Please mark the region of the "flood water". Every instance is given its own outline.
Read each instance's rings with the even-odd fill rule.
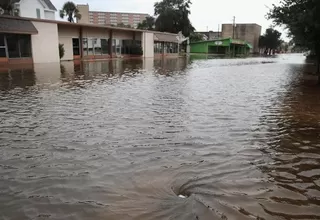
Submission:
[[[311,65],[305,63],[303,56],[294,54],[268,58],[228,59],[202,59],[130,60],[80,63],[45,64],[11,69],[0,68],[0,219],[9,220],[33,219],[140,220],[176,219],[180,220],[199,219],[203,220],[222,219],[320,219],[320,86],[316,85],[316,77],[310,74]]]

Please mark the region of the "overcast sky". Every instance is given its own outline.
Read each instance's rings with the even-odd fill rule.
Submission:
[[[270,26],[271,22],[266,19],[265,16],[268,11],[268,7],[271,7],[273,3],[279,3],[281,0],[192,0],[191,13],[191,22],[197,31],[206,31],[207,29],[215,31],[218,29],[218,24],[225,23],[232,23],[233,16],[236,16],[236,23],[256,23],[262,26],[264,30]],[[154,11],[153,4],[159,0],[73,0],[77,4],[89,4],[90,10],[101,11],[139,12],[153,15]],[[59,10],[66,0],[51,0]]]

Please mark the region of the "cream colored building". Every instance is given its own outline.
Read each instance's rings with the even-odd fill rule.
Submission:
[[[237,25],[229,24],[222,24],[222,28],[221,37],[224,38],[231,38],[246,41],[252,45],[253,47],[251,52],[256,53],[260,52],[259,51],[259,38],[261,34],[261,26],[257,24],[235,24]]]
[[[146,58],[153,58],[156,56],[168,56],[166,55],[178,56],[178,35],[169,33],[147,31],[129,28],[110,27],[99,25],[72,23],[60,21],[16,17],[0,16],[0,63],[45,63],[60,62],[58,45],[62,44],[65,51],[64,55],[60,60],[74,60],[78,59],[85,60],[98,59],[121,58],[135,56],[140,56]],[[133,44],[141,46],[143,55],[133,55],[130,48]]]

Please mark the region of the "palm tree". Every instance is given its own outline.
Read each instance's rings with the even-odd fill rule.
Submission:
[[[19,14],[18,10],[16,9],[15,8],[14,4],[20,2],[20,0],[1,0],[0,3],[0,8],[2,12],[2,14],[8,15],[12,15],[15,16]]]
[[[80,15],[79,11],[74,3],[70,1],[67,1],[63,6],[61,11],[60,9],[60,16],[63,20],[64,17],[67,17],[69,22],[74,22],[74,18],[77,18],[75,19],[80,20],[81,18],[81,13]]]

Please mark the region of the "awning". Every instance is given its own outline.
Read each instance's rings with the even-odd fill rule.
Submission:
[[[165,34],[159,33],[155,33],[154,36],[154,41],[163,42],[167,42],[178,43],[177,35]]]
[[[246,43],[247,47],[250,47],[248,48],[253,49],[253,47],[250,43]]]
[[[34,25],[33,25],[31,21],[18,19],[12,18],[0,17],[0,33],[6,33],[25,34],[37,34],[38,32]]]

